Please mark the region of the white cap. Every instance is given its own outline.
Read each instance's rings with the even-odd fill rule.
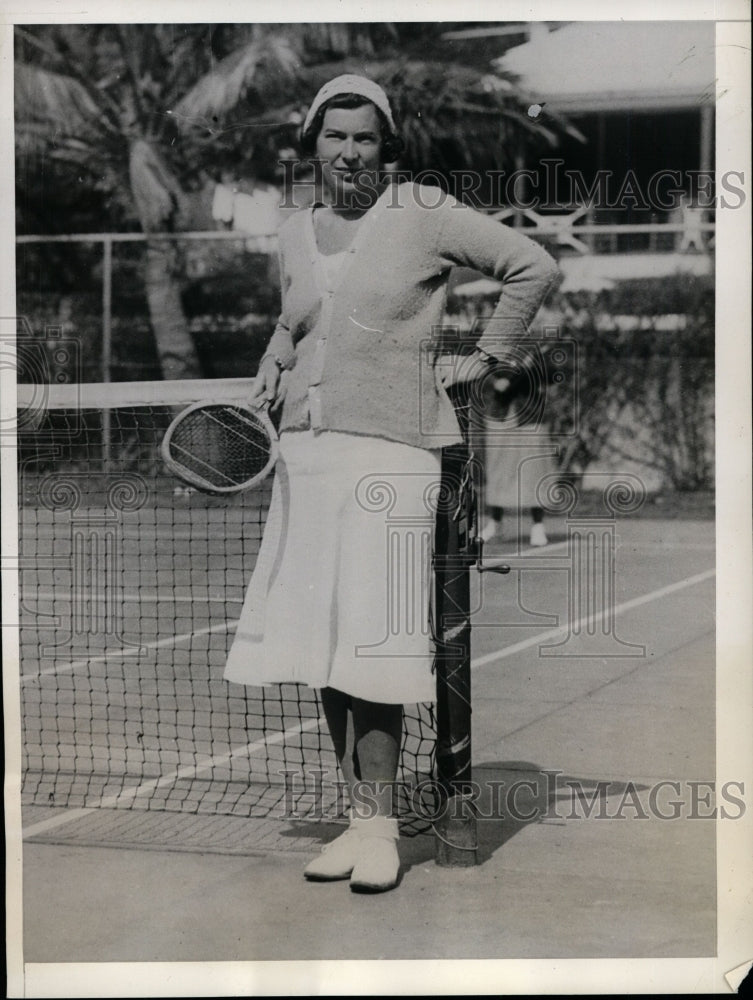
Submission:
[[[303,123],[302,133],[306,132],[310,126],[316,113],[323,104],[333,97],[343,94],[357,94],[366,98],[376,106],[384,115],[389,125],[391,131],[395,136],[397,131],[387,95],[379,85],[370,79],[354,74],[344,74],[333,79],[324,84],[315,97]]]

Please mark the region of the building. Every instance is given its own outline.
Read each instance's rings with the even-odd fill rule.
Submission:
[[[707,21],[613,21],[531,25],[529,41],[510,49],[494,62],[496,68],[515,75],[531,101],[531,116],[565,116],[570,127],[556,151],[537,168],[520,221],[548,232],[561,251],[561,262],[570,286],[622,277],[656,276],[681,271],[710,274],[713,242],[715,62],[714,22]]]

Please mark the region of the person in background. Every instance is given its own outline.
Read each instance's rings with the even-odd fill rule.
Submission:
[[[543,511],[536,489],[544,477],[555,472],[554,449],[548,432],[541,422],[545,389],[543,367],[523,364],[515,371],[489,378],[482,383],[483,409],[483,496],[485,519],[480,531],[480,537],[486,544],[503,537],[503,518],[506,511],[529,511],[531,519],[529,545],[540,547],[548,544]]]

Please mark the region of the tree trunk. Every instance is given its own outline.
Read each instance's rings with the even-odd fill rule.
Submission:
[[[148,240],[146,247],[145,286],[151,321],[162,372],[164,379],[198,378],[202,374],[198,356],[181,302],[178,261],[179,257],[176,242],[167,240]],[[144,233],[169,232],[174,230],[181,192],[178,183],[155,148],[143,139],[137,139],[131,146],[129,166],[132,192]]]
[[[147,242],[145,280],[147,301],[163,378],[168,379],[199,378],[202,373],[197,351],[189,330],[182,304],[176,266],[177,249],[173,243],[165,240],[151,240]]]

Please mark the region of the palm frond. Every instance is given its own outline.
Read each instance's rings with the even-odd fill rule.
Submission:
[[[284,81],[263,105],[264,114],[242,114],[243,128],[259,122],[289,123],[292,107],[302,112],[316,91],[326,80],[345,72],[361,73],[379,82],[389,94],[405,147],[401,166],[418,172],[428,168],[446,172],[461,168],[494,169],[510,166],[520,139],[533,146],[544,144],[554,145],[565,124],[548,115],[545,123],[527,115],[528,101],[513,78],[499,77],[499,85],[492,85],[488,73],[468,66],[436,60],[399,57],[364,61],[355,54],[346,59],[310,65],[302,69],[294,81]]]
[[[164,228],[169,228],[179,206],[181,191],[177,181],[157,148],[143,139],[139,139],[132,143],[129,160],[129,169],[132,194],[144,231],[158,231]]]
[[[179,101],[174,110],[179,121],[206,124],[230,112],[254,90],[263,92],[280,86],[281,80],[294,78],[300,68],[300,59],[290,40],[280,36],[269,36],[254,39],[219,62],[213,70],[203,76]]]
[[[97,127],[101,110],[86,87],[71,77],[24,63],[15,63],[15,110],[17,121],[42,121],[63,126],[69,131],[89,130]]]

